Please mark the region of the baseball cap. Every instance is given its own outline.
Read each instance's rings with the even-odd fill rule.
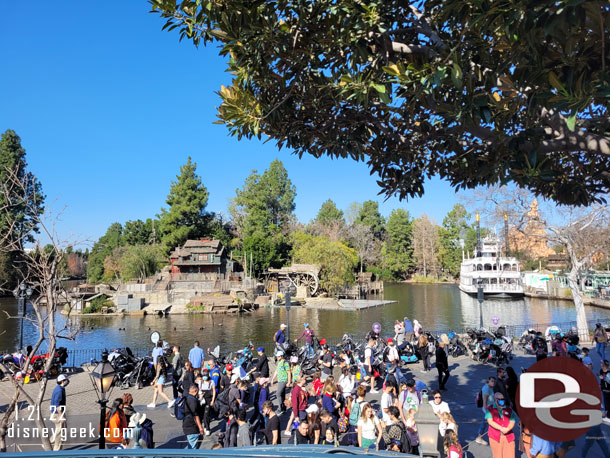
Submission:
[[[231,371],[233,368],[234,367],[230,364],[227,364],[225,367],[226,370]]]
[[[63,382],[64,381],[69,381],[68,377],[64,374],[62,374],[58,376],[57,381],[58,384]]]
[[[280,326],[280,328],[285,328],[288,326],[286,324],[282,323]]]
[[[389,343],[393,343],[393,339],[392,338],[388,338],[387,342]]]
[[[305,328],[309,327],[309,324],[308,323],[304,323],[304,327],[307,327]]]
[[[318,412],[319,409],[317,405],[315,404],[311,404],[306,410],[307,413],[313,413]]]
[[[264,347],[261,346],[257,348],[257,351],[260,352],[264,352]]]
[[[283,358],[284,354],[284,351],[280,350],[278,351],[277,351],[276,355],[278,356],[282,356]]]
[[[320,344],[321,345],[325,345],[327,341],[326,340],[324,337],[322,340],[321,338],[319,342]]]

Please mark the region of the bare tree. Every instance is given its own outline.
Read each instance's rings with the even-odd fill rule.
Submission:
[[[438,273],[439,267],[438,257],[439,239],[439,232],[438,227],[425,213],[414,221],[413,228],[413,240],[414,256],[416,260],[418,270],[423,272],[424,277],[427,277],[429,272]]]
[[[559,206],[547,201],[532,205],[536,200],[535,196],[524,190],[505,187],[490,187],[475,192],[471,199],[472,205],[478,206],[492,224],[500,223],[505,213],[514,228],[526,237],[543,238],[554,247],[563,247],[569,259],[570,266],[567,277],[575,307],[577,325],[580,338],[589,340],[587,319],[584,305],[582,284],[579,280],[584,272],[592,266],[593,257],[608,249],[610,233],[610,207],[606,204],[596,204],[586,207]],[[545,232],[541,234],[527,230],[529,227],[545,227]]]
[[[29,221],[29,230],[21,231],[21,237],[10,236],[6,234],[0,235],[0,250],[21,251],[24,241],[23,237],[37,229],[48,242],[44,248],[39,244],[32,250],[23,252],[18,266],[14,266],[20,276],[20,280],[27,283],[37,294],[31,303],[35,318],[20,318],[30,320],[38,331],[38,337],[22,368],[22,373],[27,374],[31,368],[30,359],[46,344],[46,351],[50,356],[44,363],[42,376],[38,382],[38,392],[33,397],[23,388],[24,379],[16,380],[11,376],[14,392],[5,411],[0,418],[0,451],[6,451],[6,433],[15,413],[15,409],[20,399],[24,399],[29,405],[34,407],[35,423],[38,428],[46,428],[41,407],[47,389],[48,377],[52,375],[51,370],[58,339],[74,339],[74,334],[67,326],[59,327],[56,321],[56,313],[60,304],[68,300],[68,294],[64,289],[60,280],[59,266],[64,259],[66,249],[70,245],[60,240],[53,223],[56,219],[49,215],[47,211],[41,215],[35,211],[36,196],[32,194],[32,186],[27,181],[19,180],[16,171],[7,170],[7,178],[0,186],[4,204],[0,208],[0,215],[5,216],[11,227],[17,222],[11,220],[13,207],[24,208],[33,215]],[[41,437],[41,444],[44,450],[51,450],[51,445],[48,437]],[[9,374],[10,370],[0,362],[0,368]],[[46,315],[42,315],[41,304],[45,303]]]
[[[348,230],[349,238],[358,255],[360,264],[360,272],[363,273],[363,264],[373,264],[378,260],[381,252],[381,241],[377,239],[371,227],[363,224],[352,224]]]

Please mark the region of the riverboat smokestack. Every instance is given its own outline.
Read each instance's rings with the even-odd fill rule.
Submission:
[[[474,257],[480,257],[481,255],[481,241],[480,220],[480,216],[479,212],[475,212],[476,231],[476,235],[477,239],[476,246],[476,256]]]
[[[504,213],[504,229],[505,249],[505,257],[509,257],[509,241],[508,220],[508,215]]]

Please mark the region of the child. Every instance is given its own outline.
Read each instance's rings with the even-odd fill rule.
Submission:
[[[324,384],[321,380],[321,372],[317,370],[314,374],[313,382],[312,395],[316,397],[317,399],[320,395]]]
[[[325,438],[322,442],[322,445],[331,445],[335,446],[336,444],[336,438],[334,430],[331,428],[327,428],[326,431]]]
[[[439,430],[441,437],[445,437],[447,431],[452,430],[457,435],[457,426],[455,421],[452,416],[449,412],[443,412],[440,416]]]
[[[582,363],[592,371],[594,370],[593,363],[591,358],[589,355],[589,350],[587,347],[583,347],[585,348],[582,348]]]
[[[417,426],[415,422],[415,414],[417,413],[417,409],[413,408],[410,408],[407,413],[406,424],[406,431],[410,441],[412,449],[412,454],[418,455],[419,453],[418,449],[419,443],[419,439]]]

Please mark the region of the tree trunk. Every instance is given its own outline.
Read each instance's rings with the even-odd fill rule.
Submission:
[[[590,341],[589,332],[583,298],[578,279],[579,268],[573,264],[573,265],[568,275],[568,281],[571,291],[576,311],[577,325],[579,337],[582,342]]]
[[[7,451],[6,446],[6,438],[8,431],[9,424],[17,403],[18,402],[19,394],[18,390],[15,390],[14,395],[7,407],[0,422],[0,453],[4,453]],[[13,376],[9,374],[8,376]]]

